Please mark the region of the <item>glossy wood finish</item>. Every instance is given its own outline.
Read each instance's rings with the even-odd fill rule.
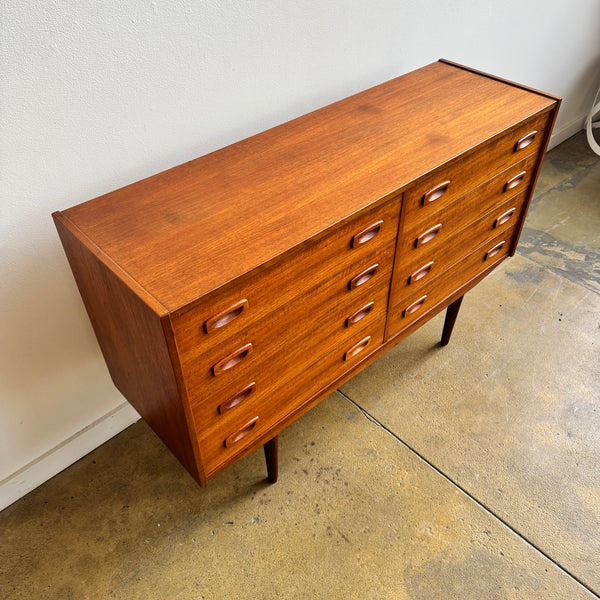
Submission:
[[[558,106],[557,98],[441,61],[152,177],[53,216],[114,382],[201,484],[246,454],[264,445],[270,482],[278,477],[278,433],[340,384],[443,309],[449,307],[441,343],[449,339],[462,297],[515,249]]]
[[[211,411],[211,415],[204,411],[202,404],[192,406],[197,427],[199,444],[203,451],[202,455],[207,475],[210,477],[238,458],[259,447],[283,430],[307,404],[322,398],[321,393],[326,385],[354,368],[374,352],[382,346],[386,316],[382,315],[378,319],[354,333],[323,355],[312,355],[312,360],[305,368],[295,371],[290,379],[281,382],[272,372],[273,386],[266,395],[251,397],[237,409],[220,416]],[[227,448],[223,442],[231,435],[241,430],[257,415],[260,419],[245,440],[246,446],[236,445]],[[357,352],[353,350],[362,344],[367,337],[371,337],[369,342]]]
[[[421,287],[415,292],[400,297],[399,301],[388,309],[387,337],[391,337],[417,319],[421,319],[441,303],[456,289],[467,283],[481,272],[487,270],[492,265],[496,266],[500,261],[508,255],[511,240],[514,234],[513,227],[481,245],[466,257]]]
[[[477,247],[501,232],[515,225],[526,201],[526,193],[521,193],[481,216],[472,215],[473,221],[456,231],[449,225],[447,235],[442,236],[427,246],[420,248],[415,248],[409,243],[414,237],[411,229],[405,239],[399,239],[397,254],[404,256],[403,261],[396,264],[391,286],[390,303],[395,304],[408,294],[413,294],[433,279],[443,274],[454,264],[466,256]],[[504,217],[512,211],[510,218]],[[412,276],[417,273],[416,281]]]
[[[248,300],[244,298],[244,299],[238,301],[229,306],[219,313],[208,318],[204,323],[204,331],[208,334],[212,333],[216,330],[229,325],[233,320],[243,316],[244,310],[248,310]]]
[[[348,336],[347,317],[371,301],[374,305],[372,311],[361,320],[361,327],[385,314],[393,259],[393,245],[389,245],[375,255],[382,265],[376,272],[359,286],[350,290],[348,283],[364,270],[362,261],[339,272],[291,301],[284,307],[209,348],[205,348],[192,343],[187,346],[180,345],[181,368],[192,403],[219,395],[225,391],[232,391],[251,380],[257,383],[257,394],[262,394],[273,388],[275,383],[286,379],[297,370],[306,367],[316,355],[322,354]],[[234,360],[249,343],[253,349],[240,360]],[[369,270],[372,266],[372,255],[366,262]],[[221,368],[223,364],[231,366],[226,371]],[[198,336],[202,335],[200,326],[196,330]]]
[[[514,146],[518,137],[525,131],[530,131],[532,126],[546,128],[552,116],[550,112],[544,112],[495,136],[490,140],[476,147],[421,178],[407,188],[404,194],[405,210],[405,218],[410,222],[420,221],[518,162],[539,150],[542,144],[542,136],[537,136],[537,142],[515,153]],[[423,196],[431,187],[450,179],[445,193],[434,202],[424,203]]]
[[[195,160],[65,211],[66,216],[167,309],[175,310],[266,262],[330,227],[337,222],[396,191],[431,171],[540,111],[549,110],[556,104],[552,97],[534,94],[438,61],[430,65]],[[537,129],[543,131],[549,115],[545,112]],[[488,159],[488,151],[479,155],[483,166]],[[518,128],[518,138],[532,130]]]
[[[85,237],[78,237],[79,232],[59,214],[54,214],[55,223],[100,347],[115,385],[198,482],[205,484],[205,478],[193,426],[190,427],[191,412],[178,377],[179,369],[173,369],[172,357],[168,354],[174,351],[168,324],[119,277],[118,269],[106,263],[88,246]]]
[[[296,302],[300,295],[304,297],[303,303],[306,308],[313,302],[313,292],[340,272],[349,279],[358,273],[357,264],[368,266],[379,259],[381,252],[392,252],[397,234],[401,198],[397,196],[346,218],[328,231],[302,243],[285,254],[205,296],[199,298],[188,306],[170,315],[178,346],[187,352],[191,350],[198,355],[203,353],[267,317],[271,319],[282,308],[289,310],[291,302]],[[203,324],[228,310],[242,299],[247,299],[248,307],[238,318],[231,321],[224,327],[206,334]],[[353,247],[352,243],[360,233],[376,222],[379,232],[367,241]]]
[[[246,400],[256,391],[256,382],[253,381],[232,395],[225,401],[218,405],[218,413],[222,415],[228,411],[233,409]]]

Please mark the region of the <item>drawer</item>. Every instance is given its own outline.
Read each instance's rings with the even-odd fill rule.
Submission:
[[[463,154],[422,177],[406,188],[404,192],[404,229],[427,218],[435,212],[446,206],[470,190],[528,156],[537,152],[543,143],[551,113],[547,111],[537,115]]]
[[[483,271],[497,264],[509,253],[516,229],[512,226],[500,235],[496,236],[480,246],[473,252],[444,273],[432,280],[418,291],[405,296],[401,301],[389,309],[386,333],[386,339],[394,335],[414,322],[424,316],[456,290]]]
[[[398,240],[398,256],[407,258],[412,255],[427,252],[438,246],[444,245],[450,240],[461,230],[471,223],[477,220],[495,207],[501,205],[509,199],[528,188],[537,158],[537,154],[522,161],[453,202],[422,221],[405,227]]]
[[[441,274],[447,269],[467,255],[475,248],[519,222],[527,196],[527,192],[522,192],[489,211],[475,222],[449,236],[445,236],[439,243],[435,240],[417,248],[411,246],[409,250],[397,252],[390,294],[390,304],[395,304]]]
[[[275,389],[267,395],[248,401],[236,411],[231,411],[207,422],[199,407],[194,407],[192,411],[196,425],[201,455],[208,476],[221,469],[224,464],[237,458],[253,445],[262,435],[279,422],[288,418],[331,382],[353,368],[380,347],[383,341],[385,317],[382,315],[372,323],[356,332],[324,356],[312,361],[310,367],[298,372],[291,380]]]
[[[255,396],[274,390],[274,381],[286,381],[296,371],[311,363],[315,357],[324,354],[358,328],[385,314],[389,292],[394,246],[393,241],[385,248],[368,256],[366,260],[345,269],[332,278],[321,283],[279,310],[214,347],[203,351],[191,348],[181,356],[181,365],[189,399],[194,404],[207,402],[207,409],[214,414],[222,396],[230,397],[252,382],[256,384]],[[357,278],[366,278],[362,284],[350,289]],[[367,278],[373,265],[379,265],[371,277]]]
[[[171,321],[178,349],[183,352],[192,347],[197,348],[199,352],[217,345],[249,325],[273,313],[296,297],[343,269],[361,261],[375,250],[383,247],[396,238],[401,199],[397,197],[375,205],[340,223],[325,232],[290,250],[270,263],[247,274],[214,291],[187,309],[171,314]]]

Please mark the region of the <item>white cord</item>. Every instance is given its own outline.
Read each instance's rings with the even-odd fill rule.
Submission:
[[[587,118],[585,123],[585,127],[587,135],[587,139],[589,144],[591,148],[596,154],[600,155],[600,145],[596,141],[593,135],[593,129],[600,129],[600,121],[596,122],[591,121],[595,115],[600,111],[600,102],[597,102],[600,94],[600,88],[595,96],[592,108]]]

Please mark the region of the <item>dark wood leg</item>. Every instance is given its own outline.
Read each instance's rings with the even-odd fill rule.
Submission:
[[[268,476],[268,481],[271,483],[276,483],[278,479],[278,437],[276,436],[264,445],[264,449],[267,468]]]
[[[446,346],[449,342],[459,311],[462,301],[464,296],[458,299],[448,306],[445,319],[442,336],[441,342],[440,342],[442,346]]]

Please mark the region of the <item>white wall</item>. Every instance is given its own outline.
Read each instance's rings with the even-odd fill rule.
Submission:
[[[345,0],[277,1],[173,0],[167,1],[98,0],[4,0],[1,6],[0,157],[1,230],[0,313],[0,481],[0,509],[133,421],[136,415],[111,384],[54,229],[49,214],[193,158],[442,57],[446,57],[565,97],[555,134],[561,139],[579,130],[598,81],[600,5],[596,0],[581,0],[575,4],[553,0],[450,0]]]

